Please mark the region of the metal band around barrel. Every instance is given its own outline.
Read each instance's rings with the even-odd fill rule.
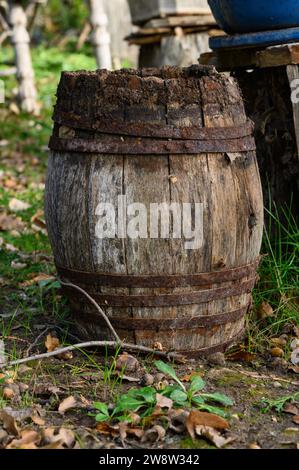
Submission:
[[[188,358],[199,358],[205,356],[206,356],[219,352],[223,352],[227,350],[230,346],[232,346],[237,343],[241,340],[244,334],[244,327],[241,331],[228,341],[212,346],[195,350],[181,350],[177,352]]]
[[[157,332],[161,331],[180,330],[190,329],[194,332],[199,329],[216,326],[238,321],[244,317],[248,311],[251,303],[249,305],[236,310],[224,313],[211,315],[206,315],[172,318],[142,318],[118,316],[114,316],[109,318],[113,326],[118,330],[132,331],[130,330],[139,331],[152,330]],[[84,318],[85,322],[95,323],[100,326],[107,327],[105,320],[96,313],[83,312],[75,307],[72,310],[77,318]]]
[[[77,129],[90,131],[94,131],[105,134],[109,134],[121,136],[140,137],[146,138],[163,139],[196,140],[218,140],[237,139],[252,135],[254,127],[253,122],[249,120],[242,125],[229,127],[201,127],[197,126],[181,127],[171,125],[155,124],[137,121],[135,122],[124,122],[106,119],[107,120],[97,120],[85,119],[80,116],[59,111],[54,114],[54,122],[60,126],[66,126],[72,129]]]
[[[107,307],[154,307],[173,306],[199,304],[216,300],[248,293],[250,293],[254,286],[257,278],[255,277],[247,281],[241,283],[237,282],[232,286],[213,289],[201,290],[189,292],[183,292],[175,294],[145,295],[111,295],[90,293],[94,299],[99,305]],[[81,297],[78,293],[73,291],[72,287],[64,287],[65,291],[71,291],[73,297]]]
[[[206,286],[214,284],[239,280],[248,277],[253,277],[259,264],[259,258],[256,261],[250,264],[230,269],[222,269],[217,271],[191,274],[169,275],[157,274],[159,275],[136,275],[95,273],[71,269],[57,265],[57,270],[59,275],[75,283],[78,282],[87,285],[94,285],[111,287],[144,288],[170,288],[194,286]]]
[[[248,136],[235,139],[213,140],[163,140],[139,138],[126,140],[121,137],[112,136],[108,141],[97,140],[77,138],[60,138],[53,135],[50,140],[49,146],[52,151],[112,155],[110,154],[134,155],[190,154],[209,153],[238,153],[252,151],[256,149],[254,137]]]

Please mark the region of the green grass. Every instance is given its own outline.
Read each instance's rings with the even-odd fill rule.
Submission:
[[[250,324],[249,331],[250,345],[253,349],[258,348],[271,336],[278,336],[284,332],[286,326],[299,325],[299,226],[293,215],[292,207],[278,209],[274,203],[270,210],[266,209],[269,219],[268,226],[264,233],[263,251],[262,252],[266,254],[263,258],[259,270],[260,280],[254,292],[254,303],[256,308],[264,301],[270,304],[274,311],[274,315],[258,323],[255,318]]]

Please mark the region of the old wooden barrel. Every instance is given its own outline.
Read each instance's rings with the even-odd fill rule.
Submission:
[[[122,339],[151,347],[158,341],[167,350],[176,350],[192,356],[208,354],[225,349],[242,336],[245,316],[251,306],[251,292],[255,282],[263,227],[263,201],[251,124],[246,117],[238,87],[232,78],[216,73],[213,68],[193,66],[185,69],[173,68],[63,73],[58,90],[54,119],[55,124],[50,143],[51,153],[48,168],[45,209],[48,230],[59,275],[88,292],[104,310]],[[91,339],[112,339],[103,318],[85,296],[69,286],[64,290],[70,301],[73,317],[83,337]]]

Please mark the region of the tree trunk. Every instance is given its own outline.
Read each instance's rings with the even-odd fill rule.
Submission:
[[[96,57],[98,68],[112,69],[112,63],[110,47],[110,36],[107,27],[108,23],[108,19],[104,9],[102,0],[89,0],[90,6],[90,21],[92,25],[93,31],[92,36],[92,40],[95,50]]]
[[[19,99],[23,110],[30,113],[36,112],[38,108],[37,101],[37,95],[34,76],[30,52],[30,38],[27,29],[27,20],[25,12],[23,8],[20,4],[13,2],[9,2],[9,20],[12,30],[12,41],[15,52],[15,58],[17,70],[17,77],[19,84]]]

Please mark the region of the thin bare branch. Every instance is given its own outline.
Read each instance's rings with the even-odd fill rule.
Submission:
[[[59,281],[63,286],[73,288],[85,295],[88,300],[92,303],[104,319],[111,332],[115,338],[118,343],[121,343],[121,340],[116,332],[109,319],[105,313],[97,303],[85,290],[78,286],[72,283],[62,281],[60,278]]]
[[[13,366],[22,364],[27,363],[33,361],[40,360],[60,355],[70,351],[81,350],[86,348],[105,347],[117,349],[118,348],[124,349],[129,351],[133,351],[151,354],[169,359],[177,360],[181,362],[184,358],[182,356],[176,353],[171,353],[155,350],[151,348],[146,347],[132,344],[128,343],[119,343],[115,341],[92,341],[88,342],[85,342],[62,348],[57,349],[51,352],[30,356],[25,358],[9,362],[5,364],[1,364],[1,368],[8,368]]]

